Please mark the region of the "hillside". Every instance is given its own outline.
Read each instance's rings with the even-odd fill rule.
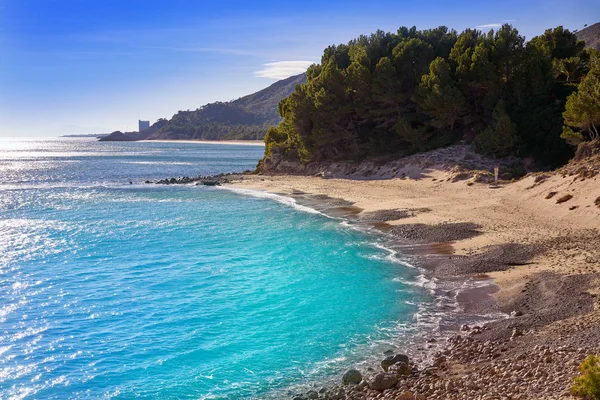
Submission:
[[[306,74],[300,74],[279,81],[262,90],[230,102],[216,102],[207,104],[193,111],[180,111],[169,120],[165,119],[160,119],[149,128],[140,132],[114,132],[99,140],[106,141],[168,140],[262,140],[269,126],[280,124],[282,119],[278,113],[278,105],[281,100],[289,96],[294,90],[295,86],[306,81]]]
[[[581,30],[576,33],[578,39],[582,40],[586,43],[586,47],[595,49],[600,51],[600,22],[598,22]]]
[[[282,120],[277,111],[278,103],[292,93],[296,85],[304,83],[306,79],[306,74],[301,74],[277,82],[260,91],[230,102],[217,102],[208,104],[194,111],[181,111],[176,114],[159,130],[151,135],[147,139],[187,139],[210,140],[235,139],[262,139],[269,126],[277,124]]]

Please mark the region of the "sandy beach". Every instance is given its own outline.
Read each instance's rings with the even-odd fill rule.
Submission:
[[[462,305],[478,312],[503,312],[507,318],[479,327],[464,327],[436,356],[431,370],[407,377],[387,391],[371,391],[368,386],[346,393],[347,398],[507,399],[569,398],[569,390],[578,367],[587,354],[600,352],[600,237],[598,231],[600,224],[600,180],[598,175],[577,173],[577,166],[546,174],[538,173],[514,182],[501,182],[498,187],[472,179],[456,180],[456,170],[442,167],[421,168],[416,174],[414,165],[411,170],[413,178],[371,179],[326,178],[322,176],[264,175],[246,175],[232,180],[233,186],[289,195],[327,196],[348,201],[356,215],[397,238],[400,243],[429,243],[428,252],[421,257],[421,265],[437,278],[456,278],[491,277],[499,288],[489,303],[478,296]],[[445,256],[441,257],[433,249],[443,245]],[[406,393],[423,397],[401,397]]]

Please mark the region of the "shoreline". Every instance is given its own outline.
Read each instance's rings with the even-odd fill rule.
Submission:
[[[264,140],[224,140],[220,141],[214,140],[139,140],[136,142],[144,142],[153,143],[151,142],[160,143],[175,143],[198,144],[211,144],[234,145],[260,146],[264,146]]]
[[[444,170],[433,170],[420,179],[353,180],[287,175],[244,175],[230,181],[234,187],[265,191],[289,196],[306,195],[342,199],[348,203],[345,207],[355,218],[371,214],[373,227],[396,237],[402,252],[412,247],[412,254],[423,260],[422,267],[439,279],[490,278],[488,284],[459,299],[464,313],[483,314],[487,312],[512,314],[511,318],[488,323],[482,328],[465,327],[448,341],[432,363],[440,374],[430,379],[419,375],[407,378],[390,390],[397,395],[410,391],[434,399],[460,398],[461,392],[474,396],[489,394],[519,394],[518,398],[568,398],[568,388],[586,354],[600,352],[600,316],[598,298],[600,291],[600,249],[597,229],[600,225],[600,210],[580,203],[585,199],[576,197],[575,208],[547,201],[547,191],[595,192],[598,178],[572,181],[558,174],[540,180],[534,176],[493,189],[485,185],[449,181]],[[517,373],[505,371],[508,380],[506,388],[486,372],[505,362],[511,369],[516,359],[522,364],[524,359],[537,363],[534,376],[528,381],[518,371],[526,371],[521,364]],[[569,360],[568,365],[556,365],[551,356],[556,353]],[[423,381],[441,382],[442,389],[429,390]],[[549,375],[554,370],[558,377],[544,387],[544,374]],[[471,388],[460,383],[466,379],[476,379],[479,384]],[[382,398],[364,388],[368,396],[346,398]],[[544,357],[544,371],[540,372],[539,357]],[[573,331],[567,338],[565,332]]]
[[[372,350],[363,354],[363,359],[357,364],[348,366],[366,371],[381,367],[379,363],[391,353],[398,354],[409,354],[411,364],[416,368],[428,368],[435,360],[436,355],[445,349],[444,344],[466,323],[478,330],[487,322],[507,318],[506,314],[498,313],[462,312],[463,305],[468,308],[471,302],[489,301],[489,295],[496,287],[489,278],[463,280],[459,279],[441,281],[417,262],[423,255],[436,256],[443,255],[436,246],[417,243],[407,244],[410,248],[414,247],[416,251],[398,251],[393,248],[398,244],[396,239],[378,226],[375,220],[356,218],[362,210],[343,199],[301,192],[287,193],[240,188],[233,184],[225,184],[223,188],[244,196],[267,198],[279,202],[279,198],[287,199],[281,202],[303,212],[322,215],[335,220],[374,239],[373,245],[388,253],[398,267],[415,271],[414,281],[402,281],[407,285],[419,287],[431,300],[422,303],[414,316],[417,320],[411,329],[399,334],[394,343],[387,346],[385,352],[374,354]],[[322,381],[309,381],[300,383],[291,391],[307,392],[321,388],[327,388],[328,395],[333,395],[338,388],[339,376],[325,376]],[[280,394],[268,395],[264,399],[281,398]]]

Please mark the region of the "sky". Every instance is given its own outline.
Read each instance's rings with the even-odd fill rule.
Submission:
[[[486,31],[507,22],[513,24],[528,39],[560,24],[572,30],[600,21],[600,0],[478,0],[363,1],[345,0],[264,1],[254,0],[0,0],[0,137],[34,137],[81,133],[102,133],[117,130],[137,130],[137,119],[154,121],[162,117],[169,118],[179,110],[195,109],[209,102],[232,100],[264,88],[280,79],[303,72],[312,62],[319,62],[323,50],[327,45],[345,43],[361,34],[368,34],[377,30],[396,31],[401,25],[426,29],[444,25],[457,30],[478,27]]]

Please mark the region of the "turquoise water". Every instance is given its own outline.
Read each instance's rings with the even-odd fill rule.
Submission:
[[[419,273],[404,266],[374,238],[341,221],[295,204],[292,199],[206,187],[143,185],[142,180],[187,175],[207,174],[252,169],[262,154],[262,147],[163,143],[101,143],[88,140],[49,140],[41,141],[0,141],[0,398],[80,399],[279,398],[301,384],[336,379],[348,366],[370,362],[372,355],[403,344],[399,338],[416,329],[414,321],[421,303],[430,300],[422,288],[409,284]]]

